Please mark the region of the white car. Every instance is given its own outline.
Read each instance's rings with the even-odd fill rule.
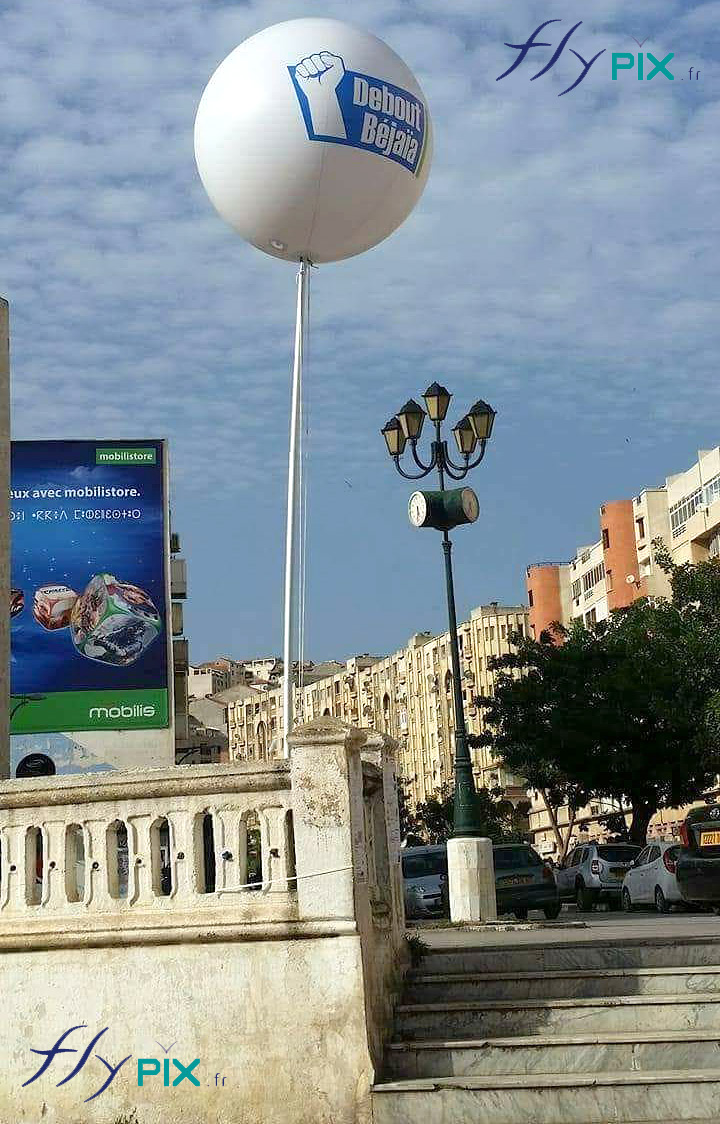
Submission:
[[[637,906],[654,906],[660,914],[667,912],[672,905],[682,901],[676,878],[676,860],[682,848],[681,844],[669,842],[659,842],[647,845],[624,876],[622,891],[622,905],[624,910],[629,911]]]

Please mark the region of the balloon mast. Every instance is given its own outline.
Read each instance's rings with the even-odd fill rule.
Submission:
[[[401,58],[377,37],[341,21],[307,17],[274,25],[245,40],[220,63],[202,94],[195,121],[195,157],[201,181],[218,214],[249,243],[271,256],[299,264],[291,401],[284,587],[284,756],[288,756],[288,738],[293,726],[293,659],[297,654],[302,678],[304,614],[304,547],[298,543],[298,528],[303,528],[302,473],[303,368],[309,312],[309,267],[345,259],[372,248],[393,233],[410,214],[425,188],[432,157],[432,128],[425,97],[416,79]]]

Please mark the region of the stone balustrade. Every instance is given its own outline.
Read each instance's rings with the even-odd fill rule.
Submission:
[[[167,940],[173,928],[206,928],[208,923],[290,923],[298,920],[290,768],[286,762],[255,765],[195,766],[143,771],[6,781],[0,784],[0,948],[13,943],[13,936],[41,936],[49,927],[59,940],[74,935],[84,941],[105,931],[109,942],[146,938],[148,930],[164,927]],[[255,881],[251,880],[249,859],[255,850]]]
[[[408,956],[404,926],[393,743],[386,736],[324,718],[292,732],[290,760],[0,781],[0,955],[4,1006],[0,1029],[0,1050],[7,1061],[0,1079],[0,1120],[142,1120],[143,1124],[195,1124],[201,1120],[354,1124],[371,1119],[370,1089],[378,1071]],[[196,1059],[199,1087],[176,1091],[157,1078],[138,1085],[137,1060],[157,1057],[171,1043],[174,1057]],[[35,1082],[39,1053],[65,1035],[78,1052],[102,1036],[103,1049],[78,1068],[79,1053],[62,1054]],[[109,1063],[102,1058],[128,1062],[95,1102]]]
[[[0,948],[96,944],[167,943],[190,939],[236,939],[355,929],[360,893],[376,925],[403,910],[398,880],[392,878],[386,810],[388,792],[381,761],[382,736],[347,729],[331,719],[298,734],[291,761],[209,765],[0,781]],[[397,837],[390,844],[397,869]],[[346,735],[354,748],[350,754],[345,745]]]

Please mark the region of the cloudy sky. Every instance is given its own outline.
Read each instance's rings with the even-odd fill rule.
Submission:
[[[718,362],[718,60],[720,3],[601,0],[586,4],[508,0],[355,0],[352,20],[384,38],[414,70],[429,99],[437,138],[433,168],[421,204],[399,232],[364,257],[324,267],[313,276],[313,323],[308,374],[310,433],[307,653],[315,659],[396,649],[416,630],[446,627],[439,536],[409,528],[405,509],[410,488],[393,470],[378,431],[391,413],[437,378],[456,393],[457,417],[480,395],[499,410],[492,446],[472,481],[482,504],[479,524],[456,532],[458,609],[523,598],[527,563],[565,559],[597,534],[597,507],[690,466],[697,450],[720,442]],[[190,0],[24,0],[5,4],[0,19],[0,104],[2,115],[2,291],[11,300],[14,434],[18,438],[167,436],[172,444],[174,521],[188,557],[190,592],[185,621],[195,662],[221,652],[241,657],[281,651],[284,497],[295,269],[246,246],[213,212],[194,169],[193,117],[205,83],[223,57],[245,37],[276,21],[306,15],[345,16],[341,2],[311,7],[283,0],[228,5]],[[553,70],[533,83],[531,59],[498,83],[516,55],[504,42],[521,42],[549,18],[563,21],[545,29],[553,45],[578,19],[583,21]],[[672,51],[674,79],[610,78],[611,51],[638,51],[633,36],[660,59]],[[558,98],[579,72],[571,46],[587,59],[605,49],[580,87]]]

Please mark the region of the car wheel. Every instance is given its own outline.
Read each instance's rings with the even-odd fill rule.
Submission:
[[[559,915],[563,904],[559,901],[553,904],[543,907],[543,910],[546,920],[555,920]]]
[[[622,891],[622,906],[623,910],[627,912],[631,912],[633,908],[633,905],[630,894],[626,886]]]
[[[661,888],[658,885],[655,889],[654,899],[655,901],[655,907],[658,913],[669,913],[670,907]]]
[[[513,910],[515,918],[519,921],[526,921],[528,917],[528,908],[517,908]]]
[[[592,892],[588,890],[583,886],[578,886],[576,889],[576,904],[578,909],[582,912],[592,911],[593,906],[593,897]]]

